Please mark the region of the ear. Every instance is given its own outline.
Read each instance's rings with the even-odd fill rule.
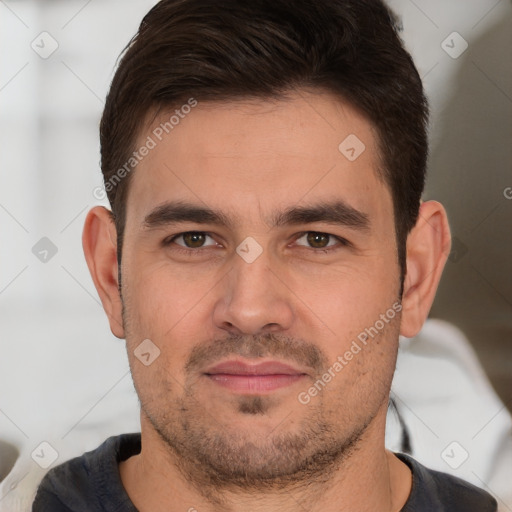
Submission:
[[[435,201],[428,201],[421,204],[417,222],[407,238],[407,265],[402,302],[402,314],[400,334],[409,338],[413,337],[419,332],[427,317],[433,302],[443,269],[450,252],[451,242],[450,230],[446,213],[442,205]]]
[[[117,240],[115,224],[110,211],[103,207],[99,206],[94,208],[87,214],[82,237],[83,248],[89,270],[105,311],[109,320],[111,331],[117,338],[125,338],[122,317],[122,304],[119,290],[117,252]]]

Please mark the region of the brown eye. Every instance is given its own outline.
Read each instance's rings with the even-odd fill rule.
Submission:
[[[309,232],[307,235],[307,241],[310,246],[314,248],[324,248],[328,246],[330,241],[331,236],[325,233],[313,232]]]
[[[303,232],[300,237],[295,240],[296,245],[311,249],[318,249],[318,252],[324,252],[343,247],[349,247],[350,243],[346,240],[337,236],[328,233],[311,231],[309,232]]]
[[[182,235],[183,241],[185,246],[191,248],[198,248],[203,246],[206,240],[206,234],[199,232],[189,232]]]
[[[203,253],[199,249],[204,250],[211,248],[222,248],[221,244],[217,243],[211,235],[205,232],[193,231],[183,232],[172,237],[165,239],[162,243],[164,247],[168,247],[172,250],[179,250],[184,251],[190,255]]]

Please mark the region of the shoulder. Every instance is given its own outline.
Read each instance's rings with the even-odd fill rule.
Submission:
[[[490,494],[472,484],[452,475],[427,468],[411,457],[401,453],[394,453],[398,458],[410,467],[412,473],[413,483],[409,498],[401,512],[414,512],[435,510],[439,512],[497,512],[497,502]]]
[[[123,489],[119,474],[118,462],[140,452],[140,434],[124,434],[109,438],[97,448],[57,466],[48,472],[39,485],[33,505],[32,512],[62,512],[88,510],[93,511],[109,510],[104,506],[105,502],[126,501],[128,498]]]

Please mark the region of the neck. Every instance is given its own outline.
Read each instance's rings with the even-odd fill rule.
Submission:
[[[410,492],[412,481],[409,468],[384,447],[385,407],[374,419],[352,451],[330,468],[329,474],[305,481],[297,481],[287,486],[270,486],[266,489],[258,491],[224,487],[220,490],[205,484],[206,479],[191,481],[180,469],[183,463],[175,453],[170,451],[164,442],[147,421],[142,420],[142,452],[121,463],[119,467],[123,484],[136,508],[142,512],[151,511],[162,511],[239,512],[249,510],[256,512],[282,512],[295,511],[299,508],[313,512],[346,512],[356,510],[362,512],[378,510],[393,512],[401,510]]]

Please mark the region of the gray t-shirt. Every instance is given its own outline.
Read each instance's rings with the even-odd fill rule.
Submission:
[[[137,512],[122,484],[118,466],[119,462],[141,452],[141,438],[139,433],[134,433],[111,437],[96,449],[66,462],[50,470],[40,484],[32,507],[32,512]],[[410,495],[401,512],[495,512],[497,508],[496,500],[486,492],[456,477],[426,468],[408,455],[397,453],[397,457],[411,468],[413,481]]]

